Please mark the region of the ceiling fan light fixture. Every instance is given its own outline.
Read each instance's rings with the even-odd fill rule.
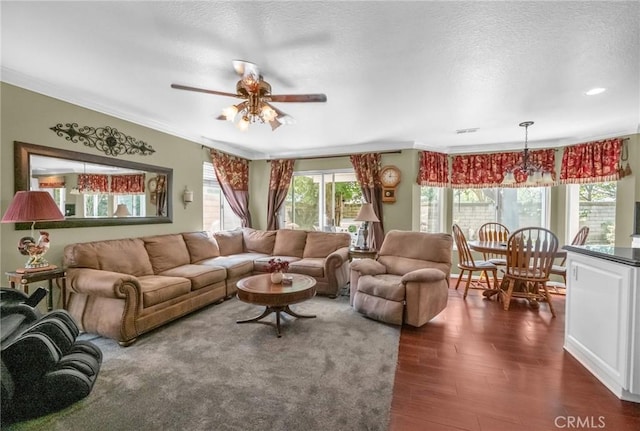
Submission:
[[[271,91],[271,85],[265,81],[256,64],[243,60],[233,60],[232,64],[236,72],[243,77],[236,84],[236,93],[231,93],[172,83],[170,88],[244,99],[241,103],[224,108],[221,114],[215,118],[219,120],[224,120],[235,123],[238,128],[243,131],[248,130],[250,123],[269,123],[273,130],[284,124],[295,124],[295,120],[287,114],[272,106],[267,102],[295,102],[299,103],[318,102],[327,102],[327,97],[323,94],[287,94],[273,95]]]
[[[238,107],[235,105],[233,105],[223,109],[222,114],[228,122],[229,121],[233,121],[238,112]]]
[[[262,118],[264,122],[268,122],[269,123],[277,117],[277,114],[275,110],[271,108],[268,104],[267,105],[266,103],[262,105],[261,112],[261,118]]]
[[[249,122],[249,118],[247,116],[243,116],[242,119],[237,122],[237,126],[239,130],[243,131],[243,132],[248,130],[250,121]]]

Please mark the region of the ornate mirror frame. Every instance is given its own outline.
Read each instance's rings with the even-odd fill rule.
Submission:
[[[15,191],[29,190],[30,185],[31,159],[32,155],[63,159],[148,172],[166,176],[167,198],[167,216],[127,217],[122,218],[114,217],[81,218],[69,217],[63,221],[37,222],[37,228],[46,229],[110,226],[151,224],[172,223],[173,198],[172,200],[173,169],[107,157],[72,151],[21,142],[14,141],[14,149]],[[31,223],[16,223],[16,230],[30,230]]]

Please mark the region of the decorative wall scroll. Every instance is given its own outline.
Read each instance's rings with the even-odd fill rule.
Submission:
[[[53,131],[59,136],[67,135],[64,139],[76,143],[81,142],[86,146],[97,149],[111,156],[117,156],[123,154],[131,154],[150,155],[156,151],[148,144],[142,141],[137,140],[120,132],[116,129],[108,126],[96,128],[88,126],[83,126],[79,128],[77,123],[66,123],[63,127],[63,123],[59,123],[55,126],[49,129]]]

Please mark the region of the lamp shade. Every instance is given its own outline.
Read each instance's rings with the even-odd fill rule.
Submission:
[[[354,220],[357,221],[376,222],[380,221],[376,215],[374,211],[372,203],[366,203],[362,205],[362,206],[359,212]]]
[[[64,220],[64,216],[49,193],[45,191],[18,191],[11,202],[1,221],[3,223],[33,222],[38,221],[43,221]]]
[[[124,204],[118,204],[115,213],[114,211],[114,216],[117,217],[124,217],[129,216],[131,215],[129,211],[127,206]]]

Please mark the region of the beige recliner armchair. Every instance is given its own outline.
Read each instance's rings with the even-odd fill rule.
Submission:
[[[354,309],[368,317],[388,323],[400,325],[404,323],[417,327],[424,325],[443,310],[447,305],[450,273],[452,262],[452,250],[453,240],[451,235],[443,233],[435,234],[420,232],[392,230],[387,233],[376,259],[366,259],[354,260],[351,265],[350,280],[350,300]]]

